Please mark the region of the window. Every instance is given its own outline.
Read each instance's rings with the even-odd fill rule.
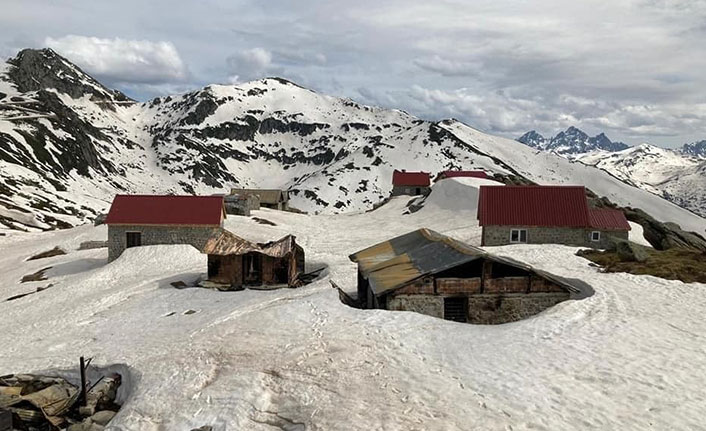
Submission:
[[[596,242],[600,241],[601,234],[600,231],[594,231],[592,232],[591,233],[591,241]]]
[[[527,243],[527,230],[525,229],[511,229],[510,242],[513,243]]]
[[[134,247],[136,246],[140,246],[141,244],[141,233],[139,232],[126,232],[126,248]]]

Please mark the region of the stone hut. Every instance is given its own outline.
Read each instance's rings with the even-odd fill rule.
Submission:
[[[451,178],[474,178],[487,179],[490,177],[483,171],[477,170],[473,171],[451,170],[443,171],[438,174],[434,181],[438,181],[442,179]]]
[[[226,213],[232,215],[250,216],[252,210],[256,210],[260,209],[260,200],[258,195],[252,194],[231,194],[224,197],[224,202]]]
[[[360,307],[394,310],[413,311],[449,320],[481,324],[499,324],[523,319],[540,312],[581,292],[580,288],[557,276],[535,269],[528,265],[508,258],[493,255],[479,248],[473,247],[427,229],[420,229],[373,246],[351,255],[350,259],[358,264],[357,302]]]
[[[254,209],[258,209],[261,207],[285,211],[289,210],[289,193],[287,190],[277,189],[241,189],[233,188],[231,191],[231,195],[249,196],[256,196],[259,200],[258,208],[251,208]]]
[[[305,273],[305,261],[304,250],[297,244],[294,236],[289,235],[277,241],[260,244],[250,242],[224,229],[215,230],[206,241],[203,251],[208,254],[208,280],[212,282],[227,285],[234,288],[250,285],[284,285],[295,287],[299,274]]]
[[[117,195],[114,199],[105,222],[108,226],[108,236],[109,262],[119,257],[126,248],[145,245],[174,244],[190,244],[201,251],[213,231],[221,227],[226,216],[222,196],[172,196],[150,195]]]
[[[411,172],[395,170],[394,169],[392,181],[393,186],[392,191],[392,196],[409,195],[413,196],[420,195],[427,195],[430,191],[430,174],[426,172]]]
[[[597,248],[608,248],[615,239],[627,240],[630,226],[624,214],[617,210],[601,208],[589,208],[585,188],[581,186],[480,186],[477,217],[482,228],[482,246],[496,246],[521,243],[536,244],[550,243]]]

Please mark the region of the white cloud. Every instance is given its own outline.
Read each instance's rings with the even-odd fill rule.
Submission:
[[[171,42],[160,41],[156,42],[141,40],[129,40],[118,38],[109,39],[72,35],[68,35],[57,39],[49,37],[45,38],[45,45],[65,56],[89,73],[112,84],[120,83],[133,84],[157,84],[182,82],[188,78],[188,71],[177,50]]]
[[[247,49],[229,57],[226,59],[227,63],[233,74],[229,78],[230,83],[237,83],[243,80],[262,78],[266,76],[273,68],[272,59],[272,53],[265,49],[257,47],[258,48]]]

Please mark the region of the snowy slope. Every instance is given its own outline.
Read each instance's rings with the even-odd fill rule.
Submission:
[[[349,213],[367,210],[389,196],[393,169],[422,170],[435,174],[446,169],[482,169],[492,175],[524,177],[537,182],[559,184],[586,184],[589,188],[618,202],[633,202],[661,221],[673,221],[688,229],[704,232],[706,221],[676,207],[662,199],[643,197],[644,193],[594,169],[542,154],[519,144],[475,131],[469,133],[455,130],[451,123],[468,132],[473,129],[458,123],[424,121],[401,111],[365,106],[349,100],[322,95],[280,78],[270,78],[234,86],[211,85],[197,91],[136,103],[103,86],[52,50],[27,50],[0,69],[0,226],[9,229],[60,228],[85,222],[107,209],[115,193],[224,193],[234,186],[289,188],[293,207],[312,213]],[[18,106],[27,106],[45,116],[41,118],[16,120]]]
[[[671,150],[657,147],[646,144],[613,153],[596,152],[573,156],[577,160],[602,169],[636,186],[666,198],[671,201],[702,216],[706,216],[706,160],[696,158]]]
[[[182,431],[209,424],[216,431],[290,429],[322,430],[613,429],[700,429],[704,416],[702,363],[706,337],[702,317],[706,308],[702,285],[623,274],[603,274],[575,254],[576,248],[546,245],[497,247],[493,250],[563,276],[585,280],[596,290],[592,297],[579,301],[568,301],[527,320],[496,326],[481,326],[449,322],[409,312],[352,309],[340,303],[329,279],[350,290],[355,287],[355,267],[345,256],[364,247],[423,225],[477,245],[481,234],[474,221],[476,184],[448,179],[434,186],[429,205],[414,214],[403,216],[409,198],[399,197],[369,214],[305,215],[266,210],[253,214],[275,222],[278,226],[265,226],[245,217],[229,217],[226,225],[236,233],[252,240],[269,240],[293,231],[306,250],[308,268],[327,267],[323,278],[304,288],[267,291],[220,292],[201,289],[174,289],[169,283],[176,280],[191,281],[206,271],[206,258],[187,246],[136,247],[108,265],[105,250],[75,250],[80,241],[105,238],[106,228],[87,226],[45,233],[13,233],[0,239],[0,299],[52,283],[52,288],[12,301],[0,301],[0,374],[72,368],[80,354],[93,357],[95,366],[122,364],[132,370],[121,393],[125,403],[111,425],[115,430]],[[59,244],[69,254],[26,262],[27,257]],[[49,266],[47,281],[20,284],[20,276]],[[467,210],[443,211],[461,201],[468,202]]]

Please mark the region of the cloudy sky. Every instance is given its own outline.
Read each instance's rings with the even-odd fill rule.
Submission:
[[[706,0],[482,0],[476,1],[368,0],[286,1],[206,0],[180,3],[172,1],[26,0],[0,0],[0,56],[7,58],[23,47],[52,47],[107,84],[141,100],[162,94],[186,91],[212,83],[236,83],[268,76],[281,76],[318,91],[384,107],[399,108],[426,119],[457,118],[477,128],[514,138],[533,128],[548,136],[573,124],[592,134],[604,131],[613,139],[635,144],[645,141],[668,147],[706,138]]]

